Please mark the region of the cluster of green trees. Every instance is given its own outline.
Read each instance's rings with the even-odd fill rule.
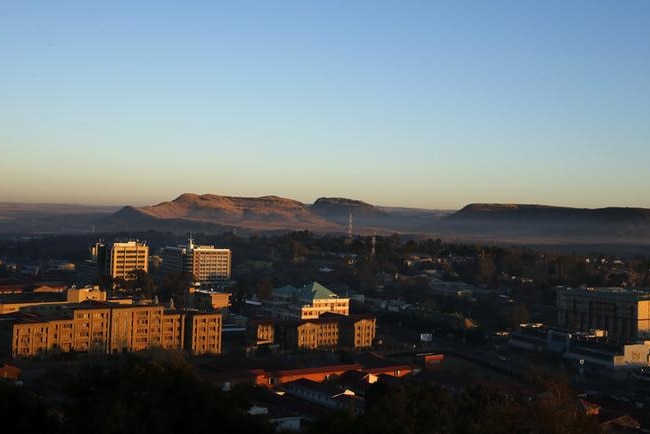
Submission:
[[[410,434],[433,433],[476,434],[501,433],[506,434],[522,433],[557,434],[592,434],[600,432],[597,418],[584,414],[566,384],[560,380],[548,378],[537,384],[537,394],[532,398],[527,394],[507,395],[482,387],[477,387],[454,394],[441,387],[431,383],[411,381],[395,387],[377,383],[370,388],[366,396],[366,412],[359,417],[350,412],[335,412],[315,422],[308,430],[309,434],[343,433],[356,434]]]
[[[159,351],[109,358],[84,365],[68,383],[62,397],[46,402],[24,388],[0,381],[0,413],[3,417],[3,432],[84,433],[112,434],[117,433],[198,433],[273,433],[273,427],[262,417],[246,414],[251,405],[247,398],[247,389],[224,392],[200,378],[180,353]],[[536,376],[526,380],[526,388],[507,393],[481,386],[453,393],[434,383],[415,378],[398,384],[376,383],[366,392],[365,413],[357,416],[352,411],[333,412],[309,425],[308,434],[343,433],[355,434],[484,433],[592,434],[599,432],[599,423],[596,417],[586,415],[566,382],[556,378]]]
[[[179,353],[172,352],[162,352],[126,356],[118,361],[110,360],[86,365],[68,385],[63,402],[52,402],[47,405],[43,401],[21,387],[4,384],[0,385],[0,412],[3,416],[3,432],[80,433],[112,434],[117,433],[131,434],[146,433],[158,434],[175,433],[270,433],[274,430],[264,419],[246,414],[249,405],[241,394],[224,392],[214,387],[196,375],[192,368]]]

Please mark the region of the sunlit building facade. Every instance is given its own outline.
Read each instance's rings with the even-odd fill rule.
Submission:
[[[186,349],[193,354],[221,353],[221,314],[214,312],[182,311],[171,309],[158,305],[123,305],[94,301],[87,301],[79,304],[60,306],[57,311],[46,316],[31,312],[22,311],[0,316],[0,355],[16,358],[40,356],[61,352],[120,353],[139,351],[152,348],[175,349]]]
[[[650,338],[650,293],[624,288],[557,288],[557,312],[558,326],[571,330],[584,331],[592,329],[599,329],[606,330],[609,338],[624,341],[631,341]]]
[[[137,270],[142,270],[148,273],[148,261],[149,249],[146,244],[135,241],[130,241],[126,242],[116,242],[107,245],[102,243],[96,243],[92,250],[93,256],[97,264],[97,271],[100,276],[108,276],[114,279],[120,279],[129,280],[134,278],[133,273]]]
[[[163,261],[162,266],[163,273],[176,272],[180,272],[191,273],[194,277],[195,281],[204,285],[220,285],[231,280],[231,250],[223,248],[216,248],[210,245],[194,245],[190,238],[188,245],[182,246],[169,246],[164,248],[162,256]]]

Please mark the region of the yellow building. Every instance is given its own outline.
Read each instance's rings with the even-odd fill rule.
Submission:
[[[164,306],[122,306],[113,309],[111,320],[111,334],[109,344],[109,352],[113,353],[138,351],[154,347],[162,347],[162,318],[164,311]]]
[[[200,283],[204,286],[219,285],[229,281],[231,278],[231,249],[217,248],[211,245],[194,245],[193,240],[190,239],[188,245],[172,246],[165,247],[162,256],[162,273],[179,272],[191,273],[194,277],[196,282]]]
[[[325,319],[316,321],[307,321],[303,322],[296,327],[289,330],[287,337],[287,346],[291,348],[306,349],[317,349],[336,348],[339,343],[339,322],[335,319]]]
[[[359,315],[357,316],[351,316],[341,320],[341,345],[348,348],[353,348],[357,349],[362,348],[370,348],[373,344],[376,334],[376,318],[371,315]]]
[[[65,290],[65,294],[58,293],[18,294],[11,294],[4,296],[2,301],[0,301],[0,315],[21,311],[29,312],[44,316],[56,315],[62,308],[71,304],[80,303],[87,301],[107,301],[107,293],[96,286],[95,287],[73,288],[69,288]],[[133,303],[133,299],[129,297],[122,297],[118,298],[111,298],[109,302],[113,304],[130,305]]]
[[[627,341],[650,338],[650,294],[625,288],[588,288],[584,289],[572,288],[557,288],[557,304],[558,326],[572,330],[585,331],[592,329],[599,329],[606,330],[609,338]]]
[[[107,293],[99,288],[99,286],[88,286],[90,287],[75,288],[77,287],[67,288],[66,291],[66,301],[69,303],[80,303],[87,300],[106,301],[107,299]]]
[[[186,301],[186,306],[201,310],[214,310],[227,309],[230,305],[230,293],[210,290],[198,290],[195,288],[190,288],[187,294]]]
[[[361,315],[349,316],[327,313],[317,319],[303,320],[263,320],[253,321],[249,324],[248,331],[249,342],[254,345],[277,344],[289,350],[346,348],[355,349],[371,348],[375,338],[376,324],[375,316],[369,315]]]
[[[58,317],[46,319],[36,314],[20,312],[6,319],[7,315],[0,317],[1,338],[0,349],[1,353],[13,357],[29,357],[42,355],[53,352],[67,352],[72,351],[105,353],[109,332],[108,323],[110,315],[110,308],[81,308],[73,311],[64,312]]]
[[[317,282],[312,282],[298,289],[290,285],[275,289],[272,293],[270,300],[266,300],[263,305],[263,309],[270,317],[278,319],[315,319],[328,312],[343,315],[349,315],[349,298],[340,297],[329,289]]]
[[[177,349],[182,348],[185,341],[185,334],[184,313],[170,310],[165,312],[162,318],[161,343],[161,347],[164,349]]]
[[[64,352],[75,351],[82,352],[115,353],[138,351],[153,348],[177,349],[186,348],[194,354],[217,353],[221,352],[221,315],[217,313],[206,313],[166,310],[163,306],[151,305],[121,305],[105,302],[87,301],[83,303],[60,306],[58,310],[47,316],[22,311],[7,315],[0,316],[0,355],[15,357],[28,357],[39,356],[54,352]]]
[[[133,272],[136,270],[148,271],[148,257],[149,249],[147,245],[136,241],[129,241],[127,242],[115,242],[109,245],[98,243],[93,247],[92,252],[97,264],[97,271],[100,276],[109,276],[114,279],[122,279],[129,280],[133,278]]]
[[[275,343],[275,322],[272,320],[263,320],[259,321],[256,321],[252,323],[247,327],[248,341],[256,345],[269,345]]]
[[[221,341],[222,317],[220,314],[195,312],[187,312],[186,321],[187,338],[185,342],[185,348],[194,355],[209,354],[219,354],[221,351]]]

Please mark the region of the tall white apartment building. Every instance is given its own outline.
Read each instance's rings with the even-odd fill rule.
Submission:
[[[193,240],[191,238],[187,245],[165,247],[162,254],[163,260],[162,269],[164,273],[175,272],[184,272],[191,273],[194,277],[196,282],[203,284],[219,284],[231,280],[231,250],[223,248],[216,248],[210,245],[194,245]]]

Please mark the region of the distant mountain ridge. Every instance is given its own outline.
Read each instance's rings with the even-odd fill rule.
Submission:
[[[416,210],[411,214],[404,208],[392,212],[355,199],[322,197],[310,205],[291,199],[275,196],[245,197],[222,196],[211,194],[198,195],[191,193],[184,193],[175,199],[150,206],[138,207],[128,206],[102,220],[99,230],[116,230],[120,228],[130,228],[130,230],[145,230],[149,229],[179,231],[184,227],[191,232],[191,227],[200,224],[205,228],[219,231],[225,228],[235,228],[257,230],[310,230],[318,232],[346,232],[350,216],[357,233],[375,232],[415,231],[421,226],[428,223],[438,215],[437,211]]]
[[[500,238],[507,237],[549,238],[598,239],[614,239],[634,241],[650,240],[650,209],[639,208],[610,207],[593,209],[524,204],[484,204],[476,203],[467,205],[462,209],[444,218],[437,227],[443,231],[449,233],[477,234],[487,233]]]
[[[650,209],[640,208],[611,207],[591,209],[528,204],[493,204],[476,203],[468,205],[447,217],[447,221],[472,220],[497,221],[502,220],[525,219],[543,220],[580,221],[591,223],[604,222],[608,223],[617,222],[650,222]]]
[[[390,214],[374,206],[362,201],[344,198],[335,198],[321,197],[314,202],[310,207],[311,211],[324,218],[346,225],[351,216],[358,224],[369,225],[381,224],[390,218]]]
[[[240,227],[264,230],[293,229],[297,228],[312,229],[321,228],[326,231],[342,230],[335,223],[322,218],[311,212],[307,206],[295,200],[272,196],[265,196],[257,198],[222,196],[211,194],[199,195],[186,192],[173,200],[160,203],[152,206],[138,207],[126,207],[104,220],[103,224],[109,226],[126,224],[139,230],[148,225],[177,227],[185,225],[190,226],[199,223],[218,230],[229,227]]]
[[[473,242],[492,241],[522,243],[620,243],[640,245],[650,244],[650,209],[615,207],[593,209],[527,204],[504,204],[472,203],[455,212],[398,207],[380,207],[359,200],[337,197],[320,197],[312,205],[279,196],[241,197],[186,193],[172,200],[141,207],[126,206],[114,212],[108,206],[103,213],[96,209],[80,209],[60,207],[32,207],[13,204],[0,205],[0,232],[86,232],[90,230],[101,232],[142,231],[152,230],[179,233],[195,232],[214,233],[233,231],[240,233],[279,232],[307,230],[319,233],[347,233],[351,216],[354,234],[360,235],[401,233],[436,238]]]

